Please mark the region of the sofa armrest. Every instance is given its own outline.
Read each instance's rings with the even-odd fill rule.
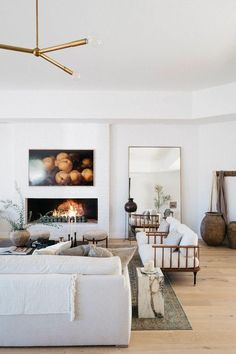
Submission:
[[[147,242],[149,245],[150,243],[150,237],[153,237],[154,239],[154,244],[158,243],[157,242],[157,237],[160,237],[160,244],[163,244],[163,239],[168,236],[168,232],[161,232],[157,231],[153,232],[149,231],[151,232],[146,232]]]
[[[154,251],[154,266],[156,266],[157,262],[157,251],[158,249],[162,249],[162,268],[164,268],[165,258],[165,250],[169,249],[170,257],[170,267],[168,268],[172,268],[173,253],[177,248],[178,252],[178,264],[177,268],[180,268],[180,257],[181,255],[180,250],[183,249],[186,251],[185,262],[185,267],[189,269],[189,254],[190,250],[193,251],[194,256],[193,259],[193,267],[190,268],[195,268],[197,267],[196,262],[196,257],[199,261],[200,252],[199,251],[200,249],[198,245],[197,246],[189,245],[188,246],[184,245],[180,245],[176,246],[177,245],[172,245],[154,244],[156,245],[152,245],[152,247]]]

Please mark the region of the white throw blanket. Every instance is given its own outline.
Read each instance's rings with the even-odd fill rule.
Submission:
[[[45,314],[70,314],[71,321],[75,319],[76,315],[75,311],[76,293],[76,282],[78,275],[76,274],[0,274],[0,315]]]

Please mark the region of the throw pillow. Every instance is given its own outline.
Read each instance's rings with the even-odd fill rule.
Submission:
[[[124,270],[128,265],[134,254],[136,250],[136,247],[130,247],[128,248],[109,248],[109,250],[112,254],[114,256],[119,256],[121,260],[122,270]]]
[[[100,247],[96,247],[95,245],[91,245],[90,248],[88,255],[90,257],[112,257],[113,255],[108,249]]]
[[[81,246],[83,245],[79,246],[65,250],[60,252],[60,255],[64,255],[77,256],[84,256],[85,251],[84,250],[83,246]]]
[[[180,246],[197,246],[198,244],[198,235],[185,225],[180,225],[182,226],[182,230],[180,231],[184,231],[183,236],[180,243]],[[189,250],[188,248],[188,257],[194,257],[194,248],[190,248]],[[180,251],[182,255],[186,257],[187,255],[187,249],[185,248],[180,248]]]
[[[89,244],[87,245],[81,245],[76,247],[70,248],[66,250],[60,252],[60,255],[64,255],[77,256],[88,256],[90,249],[91,246]]]
[[[88,256],[90,249],[91,245],[87,244],[88,245],[82,245],[82,247],[84,251],[84,256]]]
[[[166,218],[167,223],[169,223],[169,231],[176,230],[178,229],[179,225],[181,225],[180,221],[171,216],[170,216]]]
[[[65,241],[67,242],[60,242],[48,247],[40,249],[36,249],[33,253],[33,255],[58,255],[62,252],[70,248],[71,246],[71,242],[69,241]]]
[[[174,246],[178,246],[180,243],[182,237],[182,233],[181,235],[178,231],[173,230],[173,232],[172,230],[164,240],[163,243],[165,245]],[[174,252],[177,249],[173,249]]]
[[[158,230],[160,232],[169,232],[169,225],[165,219],[163,219],[160,224]]]

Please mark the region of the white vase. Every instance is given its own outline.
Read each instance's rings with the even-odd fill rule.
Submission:
[[[30,234],[28,230],[19,230],[15,231],[12,231],[10,234],[10,239],[14,245],[19,247],[20,246],[25,246],[28,241],[30,237]]]

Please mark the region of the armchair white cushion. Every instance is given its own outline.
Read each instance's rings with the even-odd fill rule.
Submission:
[[[180,221],[176,219],[173,217],[170,216],[166,218],[167,223],[171,226],[169,226],[169,231],[176,230],[177,230],[178,226],[181,225]]]
[[[189,227],[183,224],[182,224],[178,226],[178,232],[179,232],[183,235],[182,237],[179,245],[182,246],[197,246],[198,244],[198,237],[196,233],[192,231]],[[194,249],[189,249],[188,252],[188,257],[193,257],[194,255]],[[180,248],[180,251],[182,255],[186,257],[187,253],[187,250],[183,248]]]
[[[178,246],[180,243],[183,235],[179,232],[176,230],[172,230],[164,240],[163,243],[165,245],[175,246],[174,245]]]
[[[147,244],[147,239],[146,232],[141,231],[136,233],[136,238],[138,246],[145,244]],[[153,240],[150,240],[150,244],[151,242]],[[153,245],[153,242],[152,243]]]
[[[168,222],[164,219],[163,219],[160,224],[158,230],[160,232],[169,232],[169,228],[170,226]]]

